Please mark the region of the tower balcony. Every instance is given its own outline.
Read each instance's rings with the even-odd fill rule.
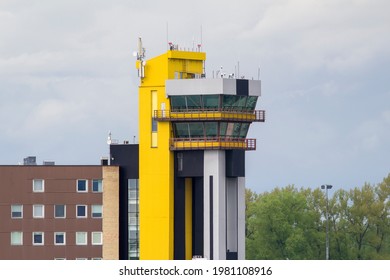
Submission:
[[[218,109],[204,110],[185,110],[181,111],[159,110],[154,110],[153,118],[158,121],[222,121],[249,122],[265,122],[265,110],[255,110],[250,112],[244,111],[233,111],[227,110],[223,108]]]
[[[208,138],[170,138],[170,151],[183,150],[230,150],[234,149],[249,150],[256,150],[256,139],[250,138],[242,138],[220,137],[212,137]]]

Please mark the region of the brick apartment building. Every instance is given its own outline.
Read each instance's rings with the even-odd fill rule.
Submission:
[[[91,165],[79,166],[35,165],[30,165],[0,166],[0,259],[42,259],[46,260],[55,259],[119,259],[119,166]]]

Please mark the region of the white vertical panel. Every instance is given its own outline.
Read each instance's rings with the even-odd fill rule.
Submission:
[[[237,213],[238,215],[237,194],[237,178],[226,178],[226,212],[227,218],[226,216],[227,238],[227,249],[231,252],[237,252],[238,243],[237,240],[238,218]]]
[[[238,190],[237,195],[238,193],[238,200],[237,198],[238,204],[238,255],[238,259],[240,260],[244,260],[245,258],[245,177],[238,177],[238,184],[237,186]]]
[[[226,213],[225,172],[225,151],[204,151],[204,211],[205,209],[204,218],[204,254],[206,258],[220,260],[226,259]],[[210,237],[210,211],[213,211],[213,238],[212,242],[213,246],[213,256],[210,256],[210,246],[211,242]],[[210,209],[210,198],[209,194],[210,188],[210,176],[213,176],[213,209]]]

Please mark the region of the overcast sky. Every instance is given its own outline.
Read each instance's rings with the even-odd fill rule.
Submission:
[[[136,50],[138,36],[142,37],[148,59],[163,53],[167,50],[167,39],[186,48],[203,41],[203,50],[207,53],[206,72],[209,77],[222,66],[226,72],[234,72],[239,63],[240,75],[257,79],[259,67],[263,93],[256,108],[266,110],[266,123],[253,123],[248,136],[257,138],[257,150],[246,153],[246,165],[247,187],[260,192],[290,184],[314,188],[324,184],[346,189],[362,185],[366,182],[379,183],[390,171],[390,2],[386,0],[296,0],[191,1],[71,0],[0,0],[0,164],[16,164],[28,155],[36,155],[40,164],[45,160],[55,160],[57,164],[98,164],[100,157],[109,153],[106,141],[109,129],[115,139],[132,141],[138,134],[137,88],[139,83],[132,53]]]

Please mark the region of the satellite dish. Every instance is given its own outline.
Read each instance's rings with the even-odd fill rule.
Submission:
[[[134,51],[133,54],[134,57],[138,57],[136,56],[138,55],[136,51]]]

